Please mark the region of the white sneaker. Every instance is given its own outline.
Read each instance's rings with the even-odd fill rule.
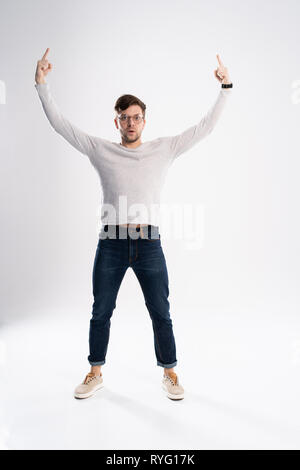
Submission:
[[[171,399],[175,399],[176,400],[185,398],[184,397],[184,390],[180,383],[179,382],[177,374],[175,372],[171,372],[170,375],[163,375],[162,386],[163,390],[167,392],[167,397]]]
[[[91,396],[98,390],[103,387],[103,381],[102,374],[100,371],[100,376],[97,376],[93,373],[88,373],[82,383],[76,387],[74,394],[74,397],[79,398],[87,398]]]

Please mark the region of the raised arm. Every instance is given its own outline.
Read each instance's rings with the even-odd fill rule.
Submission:
[[[87,134],[75,126],[61,114],[51,94],[48,83],[45,80],[46,75],[51,71],[53,67],[51,63],[49,63],[47,58],[49,51],[48,47],[41,60],[38,61],[36,70],[35,79],[36,82],[35,87],[37,91],[45,113],[53,129],[69,142],[74,147],[80,152],[90,157],[93,153],[96,145],[99,138]]]
[[[208,135],[209,135],[214,128],[222,112],[228,97],[232,92],[232,88],[224,88],[222,87],[214,104],[204,116],[199,123],[191,127],[179,134],[168,138],[169,140],[169,146],[172,157],[174,159],[191,148]],[[219,67],[214,71],[214,75],[221,84],[227,85],[231,84],[227,68],[222,63],[218,55],[217,56]]]

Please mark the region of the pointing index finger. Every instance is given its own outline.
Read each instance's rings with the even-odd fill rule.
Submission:
[[[221,60],[220,59],[219,55],[217,54],[216,56],[220,66],[223,66],[223,64]]]
[[[46,59],[50,49],[48,48],[47,48],[45,53],[44,54],[42,58],[42,60],[45,60]]]

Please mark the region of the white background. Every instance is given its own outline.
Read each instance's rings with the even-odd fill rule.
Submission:
[[[0,439],[4,448],[179,448],[299,448],[300,334],[299,309],[299,122],[300,116],[299,1],[154,1],[52,1],[13,1],[1,3],[0,27],[1,79],[6,85],[6,100],[0,106],[1,198],[1,312],[0,365],[6,391],[2,401]],[[143,141],[178,133],[197,123],[215,101],[221,85],[214,76],[219,53],[235,86],[214,132],[176,160],[170,169],[161,202],[200,205],[204,208],[204,241],[200,249],[190,250],[184,240],[161,239],[169,270],[171,311],[177,348],[177,373],[186,391],[186,399],[175,404],[159,393],[162,369],[156,366],[150,318],[134,272],[129,269],[121,286],[112,321],[111,339],[104,371],[106,388],[88,401],[78,402],[72,398],[73,389],[88,371],[88,329],[92,306],[91,274],[98,237],[101,191],[98,176],[89,161],[51,129],[33,84],[36,65],[48,46],[53,70],[46,79],[60,110],[71,122],[87,132],[119,143],[119,133],[114,124],[114,103],[122,93],[136,94],[147,106]],[[84,420],[95,415],[97,429],[86,428]],[[112,430],[119,423],[118,437]]]

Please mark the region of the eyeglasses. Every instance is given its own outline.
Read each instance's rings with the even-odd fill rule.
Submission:
[[[132,118],[135,123],[140,123],[143,119],[143,115],[139,114],[137,114],[133,116],[128,116],[125,114],[118,116],[119,121],[122,123],[129,122],[130,118]]]

